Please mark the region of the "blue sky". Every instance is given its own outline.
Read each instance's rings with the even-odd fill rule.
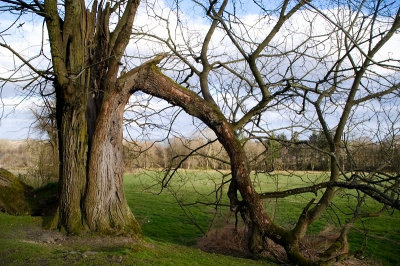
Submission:
[[[17,92],[13,84],[9,84],[1,89],[1,96],[3,101],[0,105],[2,107],[0,125],[0,138],[13,139],[37,138],[42,136],[34,131],[31,127],[34,121],[34,117],[31,110],[36,108],[40,103],[39,98],[31,97],[27,100],[21,101],[25,92]],[[42,30],[42,20],[31,15],[24,16],[25,24],[21,27],[16,27],[11,31],[9,35],[2,35],[0,41],[6,41],[12,45],[14,49],[21,52],[29,58],[37,54],[40,49],[41,36]],[[200,12],[200,8],[192,8],[191,1],[180,0],[180,7],[184,12],[186,17],[195,20],[195,26],[202,27],[201,23],[207,19],[199,13],[204,14],[204,12]],[[13,69],[16,61],[8,52],[0,47],[0,77],[3,77],[7,70]],[[237,14],[245,16],[255,12],[256,8],[252,1],[237,1],[236,10]],[[180,121],[177,125],[186,135],[197,129],[190,127],[191,121],[189,117],[183,115],[179,120]],[[11,14],[5,15],[2,14],[0,21],[0,31],[10,24],[13,16]],[[43,66],[49,62],[46,60],[34,60],[33,62],[39,66]],[[390,49],[396,54],[395,46],[400,47],[399,37],[396,42]],[[167,6],[174,8],[175,0],[167,0]],[[49,47],[45,44],[45,51]],[[314,1],[313,3],[319,3]],[[147,51],[151,53],[151,50]]]

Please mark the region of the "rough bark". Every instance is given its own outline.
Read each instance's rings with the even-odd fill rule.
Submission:
[[[139,231],[139,227],[128,207],[123,190],[123,186],[122,177],[123,173],[122,144],[123,136],[122,123],[124,107],[128,99],[129,95],[125,95],[125,100],[115,91],[112,93],[107,93],[104,97],[103,103],[98,116],[95,134],[92,140],[90,153],[88,185],[85,200],[86,213],[89,226],[91,230],[105,232],[109,231],[115,233],[130,231]],[[109,225],[113,225],[112,229]]]
[[[59,208],[58,212],[59,216],[58,226],[70,233],[75,234],[87,229],[81,207],[82,200],[85,193],[86,181],[86,177],[87,148],[88,150],[86,129],[85,112],[85,108],[75,108],[71,106],[65,106],[62,111],[59,132],[60,130],[60,157],[61,161],[60,166],[60,189]]]

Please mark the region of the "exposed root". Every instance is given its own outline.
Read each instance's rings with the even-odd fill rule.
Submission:
[[[210,230],[207,235],[198,240],[197,247],[206,252],[224,254],[239,257],[253,257],[248,248],[248,243],[247,230],[242,227],[237,229],[236,231],[233,225],[227,225],[223,227]],[[321,259],[324,252],[338,237],[341,234],[333,226],[329,226],[319,234],[305,237],[300,246],[301,253],[308,259],[312,261],[317,261]],[[285,264],[289,263],[285,250],[283,247],[275,243],[271,240],[267,238],[265,245],[266,249],[262,253],[257,255],[260,258],[272,260],[276,262]],[[337,257],[337,261],[331,259],[330,264],[337,265],[370,265],[370,263],[344,254],[343,256]]]

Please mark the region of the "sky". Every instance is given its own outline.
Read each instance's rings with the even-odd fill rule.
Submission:
[[[43,138],[45,136],[34,129],[34,117],[32,111],[38,108],[41,104],[40,98],[35,96],[25,97],[26,92],[23,89],[23,83],[16,84],[8,84],[1,89],[0,115],[0,139],[12,139]],[[13,29],[5,34],[0,34],[0,41],[5,41],[12,46],[12,48],[23,54],[26,58],[31,58],[42,52],[43,54],[49,55],[49,45],[41,46],[42,37],[47,42],[47,36],[41,20],[31,15],[29,15],[24,18],[24,24],[20,26],[16,24]],[[198,16],[199,9],[195,9],[186,3],[190,1],[180,1],[180,10],[185,13],[181,19],[190,20],[190,28],[206,31],[207,27],[206,23],[207,19],[203,16]],[[18,61],[7,51],[0,47],[0,78],[5,76],[18,66]],[[254,5],[244,4],[240,4],[240,1],[236,1],[237,5],[235,11],[244,20],[252,23],[259,18]],[[176,130],[185,135],[191,134],[197,130],[196,127],[191,126],[193,120],[182,112],[177,119]],[[143,6],[136,19],[135,27],[147,26],[159,34],[165,34],[165,32],[160,26],[148,21],[147,14],[148,11]],[[152,54],[160,48],[156,45],[143,45],[138,46],[133,43],[128,47],[127,53],[131,53]],[[160,2],[155,10],[163,10],[162,14],[168,14],[170,8],[175,8],[176,0],[167,0],[166,3]],[[384,53],[398,53],[395,47],[400,47],[400,39],[397,33],[397,36],[392,43],[385,48]],[[0,18],[0,31],[12,23],[13,15],[2,15]],[[49,62],[43,56],[32,60],[32,64],[41,68],[46,68]],[[283,118],[277,114],[274,118],[272,114],[272,123],[278,123]],[[166,133],[160,129],[157,134],[157,138],[162,138]],[[254,36],[258,36],[263,29],[254,30]],[[135,132],[140,135],[141,127],[136,125]],[[165,102],[160,101],[157,103],[159,108],[165,106]],[[221,42],[226,40],[224,35],[217,36]],[[161,118],[157,117],[161,120],[168,124],[168,117]],[[20,75],[22,77],[28,73],[22,71]],[[218,42],[213,45],[218,46]],[[200,122],[195,121],[197,125]],[[218,52],[218,48],[214,51]],[[179,40],[182,42],[186,40]]]
[[[35,108],[39,103],[40,105],[40,100],[36,99],[27,99],[21,102],[19,98],[14,97],[12,98],[3,98],[2,103],[4,107],[3,112],[3,116],[0,122],[0,139],[4,139],[19,140],[29,138],[41,138],[42,134],[35,129],[34,126],[35,119],[31,109]]]
[[[38,108],[42,103],[40,98],[28,94],[23,88],[27,81],[15,83],[8,83],[3,85],[0,79],[2,86],[0,88],[0,139],[7,139],[18,140],[30,138],[41,138],[42,134],[37,132],[33,126],[35,119],[32,111]],[[15,50],[21,53],[26,58],[33,59],[43,48],[43,53],[48,54],[49,49],[47,45],[41,47],[42,38],[47,37],[42,35],[43,29],[42,21],[35,16],[27,15],[9,31],[0,34],[0,41],[8,44]],[[29,73],[23,67],[16,75],[12,75],[13,70],[19,66],[20,62],[17,58],[13,57],[11,53],[2,47],[0,47],[0,78],[12,78],[23,77]],[[0,32],[13,23],[15,16],[10,13],[2,13],[0,17]],[[36,60],[32,59],[32,64],[39,67],[46,61],[41,57]],[[29,79],[29,75],[25,78]]]

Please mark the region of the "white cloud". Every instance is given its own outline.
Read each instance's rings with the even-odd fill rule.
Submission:
[[[136,30],[142,30],[164,39],[168,38],[167,23],[169,24],[169,32],[175,43],[178,50],[185,51],[187,55],[191,52],[199,55],[202,42],[208,30],[208,20],[201,15],[197,15],[193,12],[181,14],[179,18],[185,27],[179,27],[177,18],[173,13],[170,6],[162,1],[155,1],[155,6],[149,7],[143,2],[136,17],[134,26]],[[274,47],[267,47],[265,53],[277,53],[281,50],[289,50],[296,47],[307,38],[310,31],[315,35],[320,35],[316,40],[313,47],[307,44],[295,51],[299,53],[306,51],[311,55],[327,56],[325,64],[329,67],[329,59],[334,60],[336,53],[332,52],[336,44],[336,38],[343,37],[339,34],[326,40],[325,30],[330,30],[332,26],[320,17],[314,17],[315,13],[305,11],[295,14],[291,20],[286,23],[284,29],[273,40]],[[23,26],[14,30],[11,35],[4,36],[7,43],[17,51],[29,58],[36,55],[40,52],[42,39],[42,22],[38,20],[26,20]],[[256,43],[264,39],[276,20],[276,17],[265,17],[255,14],[244,14],[240,19],[243,24],[233,24],[233,29],[239,36]],[[227,60],[241,57],[238,52],[222,29],[218,29],[213,36],[210,46],[209,54],[212,60]],[[150,41],[142,36],[135,36],[128,47],[126,54],[137,57],[153,56],[155,52],[170,51],[163,43]],[[24,125],[22,128],[31,123],[33,117],[17,115],[24,114],[36,100],[24,102],[15,110],[14,114],[2,119],[1,131],[11,131],[7,128],[12,128],[11,132],[15,131],[13,125],[17,124]],[[307,58],[296,63],[296,75],[308,76],[310,80],[315,79],[322,74],[323,67],[308,73],[306,72],[313,68],[321,66],[313,58]],[[400,34],[396,34],[375,57],[376,60],[381,60],[398,57],[397,47],[400,47]],[[3,77],[21,63],[5,49],[0,49],[0,76]],[[280,77],[286,69],[288,57],[284,56],[275,61],[268,59],[268,64],[265,69],[271,72],[269,78]],[[274,113],[269,113],[268,120],[270,124],[285,125],[291,121],[281,114]],[[167,103],[163,101],[151,101],[149,108],[159,110],[166,107]],[[10,107],[21,99],[16,97],[14,98],[4,98],[4,108],[10,111]],[[41,57],[32,61],[34,65],[42,68],[47,67],[47,60]],[[254,44],[243,41],[239,41],[246,51],[249,52],[254,49]],[[0,26],[2,28],[11,23],[11,19],[1,19]],[[44,54],[49,54],[46,31],[45,36]],[[133,59],[128,66],[133,67],[140,63],[140,59]],[[246,103],[249,107],[257,104],[253,98]],[[379,73],[387,73],[388,69],[378,68]],[[239,63],[231,65],[239,69],[244,66]],[[201,68],[189,55],[188,60]],[[10,93],[9,89],[2,95],[8,97]],[[137,112],[143,111],[143,107],[137,107]],[[27,74],[30,70],[24,70],[21,74]],[[354,52],[355,58],[360,52]],[[317,43],[323,39],[325,43]],[[158,18],[163,16],[164,20]],[[25,123],[21,122],[26,119]],[[313,28],[309,28],[310,24]]]
[[[14,97],[12,98],[2,98],[1,104],[2,110],[0,111],[2,115],[0,121],[0,139],[25,139],[29,137],[34,138],[39,137],[32,127],[35,120],[33,114],[31,110],[36,108],[38,104],[42,101],[38,98],[32,97],[25,99],[18,97]]]

